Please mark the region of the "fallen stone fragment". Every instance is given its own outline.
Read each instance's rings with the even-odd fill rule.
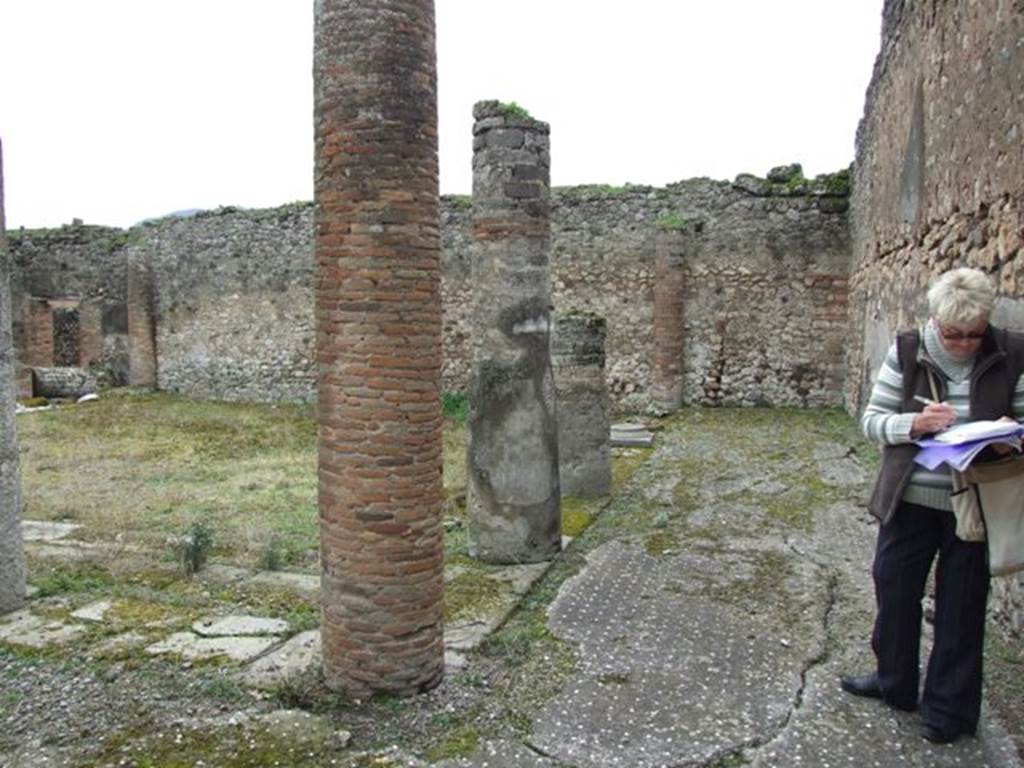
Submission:
[[[105,619],[105,615],[113,605],[112,601],[108,600],[101,600],[89,604],[71,613],[72,617],[80,620],[98,623],[102,623]]]
[[[294,636],[279,647],[255,660],[244,672],[243,679],[246,683],[260,689],[269,689],[289,678],[299,675],[321,663],[321,632],[317,630],[310,630]]]
[[[197,621],[192,626],[194,632],[205,637],[244,636],[275,635],[287,632],[289,624],[283,620],[247,615],[231,615],[224,617],[213,618]]]
[[[176,654],[187,660],[211,659],[220,656],[224,656],[233,661],[245,663],[266,651],[280,640],[275,636],[253,637],[201,637],[190,632],[181,632],[173,634],[164,640],[147,647],[145,651],[151,655]]]
[[[82,624],[67,624],[37,616],[26,609],[9,614],[0,624],[0,640],[11,644],[36,648],[42,648],[56,644],[61,644],[82,634],[87,628]]]
[[[325,718],[300,710],[278,710],[254,717],[253,722],[264,726],[269,736],[279,739],[286,739],[298,749],[313,748],[320,749],[326,745],[330,749],[344,749],[351,743],[352,735],[348,730],[334,728]]]
[[[51,541],[63,539],[82,526],[77,524],[42,521],[23,520],[21,524],[23,541]]]
[[[615,446],[642,447],[650,447],[653,443],[653,433],[642,424],[628,423],[612,424],[610,435],[610,445]]]

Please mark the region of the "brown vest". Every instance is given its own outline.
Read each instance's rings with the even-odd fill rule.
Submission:
[[[1016,384],[1024,368],[1024,334],[989,326],[970,374],[969,420],[990,420],[1010,415]],[[914,443],[883,446],[881,466],[868,508],[884,525],[894,514],[914,470],[914,458],[920,448]],[[903,378],[902,412],[920,412],[924,406],[914,399],[915,395],[932,398],[927,371],[934,370],[939,399],[945,399],[947,392],[947,379],[935,363],[926,356],[919,357],[920,333],[915,329],[897,334],[897,354]],[[978,460],[992,459],[985,451]]]

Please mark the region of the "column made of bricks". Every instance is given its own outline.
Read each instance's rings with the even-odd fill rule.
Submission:
[[[26,593],[26,572],[20,520],[20,480],[15,418],[14,357],[12,305],[10,289],[12,262],[6,240],[3,185],[2,145],[0,145],[0,615],[21,607]]]
[[[588,313],[569,313],[556,316],[551,346],[551,355],[557,394],[559,469],[562,496],[597,497],[607,495],[611,487],[610,426],[608,412],[609,398],[605,375],[607,325],[604,318]]]
[[[558,440],[554,386],[550,358],[550,293],[548,267],[550,244],[549,126],[495,102],[480,102],[474,106],[473,203],[473,355],[470,395],[468,466],[468,513],[471,554],[487,562],[535,562],[550,559],[560,550],[561,536]]]
[[[655,408],[668,412],[676,411],[681,407],[683,398],[684,311],[684,292],[686,285],[684,266],[685,255],[692,237],[682,230],[658,230],[655,239],[655,268],[653,326],[654,364],[652,374],[651,399]]]
[[[157,387],[157,359],[155,309],[155,295],[151,268],[140,253],[129,252],[127,267],[127,300],[128,354],[129,361],[128,380],[129,386],[142,387]]]
[[[53,309],[46,299],[30,298],[26,303],[27,317],[23,323],[23,347],[21,351],[21,363],[27,367],[52,367],[55,363],[54,330]]]
[[[443,677],[442,420],[440,401],[441,345],[440,253],[434,13],[432,0],[321,0],[316,4],[314,59],[315,117],[315,235],[319,434],[319,507],[321,542],[322,644],[326,682],[332,688],[360,698],[376,691],[408,696],[435,686]]]

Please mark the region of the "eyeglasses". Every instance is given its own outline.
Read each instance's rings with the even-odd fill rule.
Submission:
[[[939,330],[943,339],[947,341],[974,341],[981,340],[985,335],[987,331],[987,327],[981,330],[966,332],[954,329],[948,329],[940,325]]]

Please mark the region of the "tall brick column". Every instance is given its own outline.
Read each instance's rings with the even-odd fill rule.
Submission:
[[[441,340],[440,259],[434,12],[432,0],[319,0],[316,5],[314,63],[316,166],[315,171],[316,224],[315,229],[317,341],[319,368],[319,504],[321,541],[324,667],[328,686],[358,697],[379,691],[408,696],[436,685],[443,677],[442,422],[440,403]]]
[[[470,552],[488,562],[536,562],[552,558],[560,550],[561,534],[557,428],[554,386],[549,353],[550,301],[548,266],[550,245],[549,154],[549,126],[494,101],[475,104],[473,172],[473,279],[474,283],[473,362],[470,396],[468,468]]]
[[[571,312],[557,316],[551,346],[551,355],[556,385],[558,416],[559,473],[562,494],[567,496],[596,497],[608,495],[611,485],[610,427],[608,412],[609,395],[605,377],[605,353],[607,326],[605,318],[587,313]]]
[[[2,146],[0,144],[0,615],[11,611],[22,605],[26,592],[26,572],[20,521],[20,482],[17,444],[15,426],[14,349],[12,330],[12,309],[10,289],[12,266],[6,239],[3,186]]]
[[[140,254],[129,250],[127,261],[127,313],[129,356],[128,385],[140,387],[157,387],[156,331],[154,319],[154,294],[151,270]]]
[[[651,391],[652,403],[655,408],[667,412],[677,411],[682,406],[683,392],[684,310],[684,292],[686,285],[684,266],[686,253],[691,243],[691,237],[686,231],[674,229],[658,229],[655,240],[654,322],[653,332],[654,346],[654,362]]]

